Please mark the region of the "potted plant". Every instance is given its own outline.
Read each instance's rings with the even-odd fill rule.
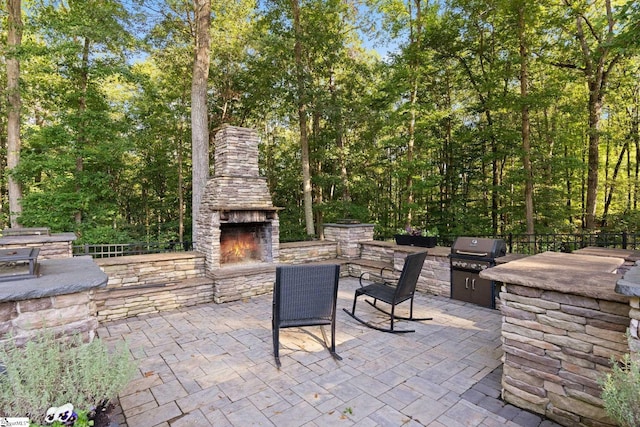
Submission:
[[[396,244],[431,248],[436,246],[437,242],[438,232],[437,227],[433,227],[430,229],[421,229],[408,226],[393,237],[395,237]]]

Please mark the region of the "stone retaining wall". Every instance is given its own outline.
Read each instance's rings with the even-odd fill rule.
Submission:
[[[275,264],[259,264],[232,269],[220,269],[207,273],[212,279],[214,284],[213,301],[217,303],[223,303],[251,297],[272,292],[275,278]]]
[[[318,262],[338,258],[338,243],[333,241],[317,241],[297,242],[284,243],[280,244],[280,256],[279,261],[284,264],[299,264],[311,262]]]
[[[640,359],[640,260],[625,273],[623,278],[618,281],[615,289],[617,293],[628,296],[630,305],[629,316],[630,320],[628,329],[629,333],[628,338],[628,343],[631,354],[636,358]]]
[[[254,296],[272,291],[275,264],[264,264],[246,267],[252,277],[222,268],[210,273],[205,272],[205,256],[196,252],[169,253],[105,258],[93,260],[108,277],[107,288],[95,290],[91,295],[91,310],[98,315],[92,322],[115,320],[214,301],[223,302]],[[417,248],[399,246],[390,242],[372,241],[373,224],[327,224],[324,235],[333,240],[286,243],[281,244],[279,250],[280,262],[286,264],[298,264],[312,262],[336,262],[342,265],[341,275],[358,277],[364,272],[378,272],[384,266],[394,266],[397,274],[401,271],[405,256]],[[449,287],[439,283],[443,274],[448,277],[448,261],[440,254],[428,255],[418,286],[421,291],[449,296]],[[14,243],[23,247],[31,243],[41,248],[40,256],[66,258],[72,257],[72,242],[75,236],[65,235],[38,236],[39,242],[25,242],[32,236],[15,236],[20,242],[6,242],[5,248]],[[2,308],[5,317],[11,317],[18,313],[17,307]],[[86,298],[83,293],[65,296],[70,299],[77,295],[80,306]],[[429,252],[438,252],[438,248],[430,248]]]
[[[348,260],[362,257],[360,251],[361,250],[360,243],[365,242],[373,241],[374,224],[325,224],[323,229],[324,231],[324,237],[326,241],[338,242],[337,252],[337,256]]]
[[[419,291],[446,297],[450,297],[451,293],[450,278],[451,274],[450,263],[448,256],[451,248],[445,247],[428,248],[428,254],[425,260],[419,282],[417,288]]]

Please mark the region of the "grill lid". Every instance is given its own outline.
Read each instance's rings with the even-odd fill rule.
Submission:
[[[507,255],[506,254],[506,245],[503,239],[478,238],[472,237],[457,237],[451,248],[451,256],[462,256],[484,258],[495,258]]]

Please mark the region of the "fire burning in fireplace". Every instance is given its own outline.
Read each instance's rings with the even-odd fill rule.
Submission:
[[[223,227],[220,242],[220,248],[221,264],[228,264],[256,262],[262,262],[263,255],[262,242],[259,227],[255,226],[237,226]]]

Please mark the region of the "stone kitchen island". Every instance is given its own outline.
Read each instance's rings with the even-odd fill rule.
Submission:
[[[502,398],[514,405],[545,416],[565,426],[615,425],[605,414],[598,381],[610,368],[611,356],[618,358],[629,351],[625,333],[629,324],[629,297],[615,292],[616,282],[622,277],[618,270],[625,262],[621,258],[574,254],[546,252],[493,267],[480,273],[481,277],[501,283],[502,340],[504,352],[502,386]]]

